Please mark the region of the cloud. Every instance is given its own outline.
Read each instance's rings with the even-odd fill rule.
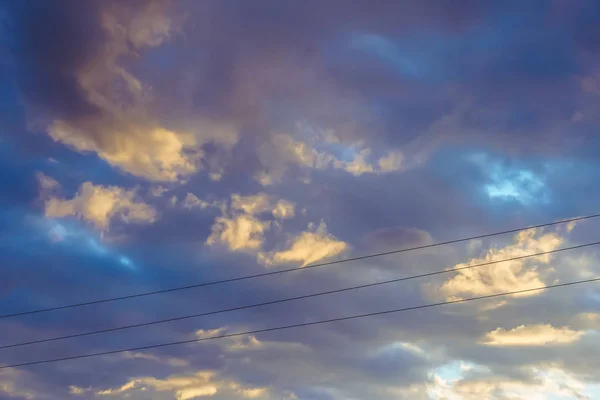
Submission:
[[[282,199],[277,202],[274,207],[272,211],[274,217],[278,219],[287,219],[295,217],[295,204],[289,201]]]
[[[522,325],[510,330],[499,328],[486,334],[483,343],[490,346],[540,346],[558,344],[567,344],[578,340],[585,332],[572,330],[566,327],[556,328],[548,324],[545,325]]]
[[[234,209],[240,210],[248,214],[252,215],[261,213],[270,210],[271,206],[271,199],[266,193],[262,192],[255,195],[243,196],[238,195],[240,194],[231,194],[231,207]]]
[[[45,263],[30,261],[31,252],[2,251],[2,262],[9,270],[2,281],[2,313],[72,303],[64,276],[90,299],[164,289],[188,282],[220,280],[223,274],[239,277],[264,266],[228,262],[232,255],[217,250],[242,252],[234,257],[270,265],[292,263],[298,266],[342,257],[354,247],[392,249],[433,243],[432,237],[448,239],[563,218],[595,206],[597,96],[597,29],[593,9],[563,1],[567,10],[555,11],[556,2],[500,5],[487,1],[372,2],[368,0],[284,1],[47,0],[2,2],[2,44],[15,41],[9,55],[0,50],[3,95],[0,110],[7,127],[2,137],[4,199],[18,195],[0,207],[0,232],[5,244],[19,243],[33,231],[44,237],[33,250]],[[580,315],[596,311],[598,298],[595,286],[581,286],[497,301],[493,306],[472,303],[225,339],[172,347],[114,357],[93,357],[73,365],[60,363],[41,374],[0,375],[0,384],[23,397],[63,400],[79,387],[81,397],[170,400],[177,398],[244,399],[499,399],[600,398],[588,388],[598,380],[598,318]],[[569,253],[391,285],[153,327],[138,334],[101,335],[94,341],[60,341],[47,355],[84,354],[201,337],[218,325],[236,326],[230,333],[431,303],[420,283],[446,298],[462,298],[567,281],[599,272],[593,248],[586,248],[580,257]],[[346,287],[555,248],[567,241],[594,236],[592,223],[583,230],[536,231],[532,237],[496,238],[361,262],[343,267],[249,281],[227,292],[206,290],[109,305],[73,314],[77,329],[67,319],[47,332],[51,336],[96,329],[98,324],[113,326],[202,312]],[[109,249],[75,224],[42,218],[34,228],[26,223],[38,217],[30,206],[39,192],[55,215],[76,215],[93,227],[118,231],[122,221],[147,222],[135,209],[137,203],[153,209],[156,222],[142,229],[128,229],[127,256],[143,269],[106,268],[126,257],[117,243]],[[2,327],[8,343],[44,334],[50,320],[32,318]],[[576,340],[558,345],[559,336],[589,330]],[[487,154],[474,166],[464,162],[463,154]],[[48,179],[31,180],[38,169],[64,185],[63,189]],[[532,342],[528,347],[485,343],[516,340]],[[92,184],[87,197],[83,188],[72,190],[72,182]],[[22,362],[18,354],[6,354],[5,364]],[[47,266],[58,263],[66,274],[56,274]],[[62,243],[46,241],[49,228]],[[482,366],[460,371],[457,363]],[[532,344],[536,340],[555,340],[544,346]],[[581,53],[582,37],[591,46]],[[207,368],[211,377],[194,374]],[[197,242],[209,243],[198,253]],[[429,383],[440,391],[427,393]],[[435,386],[434,374],[445,381]]]
[[[288,342],[266,341],[260,340],[254,335],[245,335],[241,336],[236,336],[220,339],[211,343],[205,342],[199,344],[217,346],[223,351],[227,353],[232,353],[247,354],[251,356],[252,352],[260,351],[264,354],[268,354],[272,351],[285,351],[297,353],[311,352],[310,347],[298,342]],[[248,326],[236,326],[234,330],[228,326],[219,328],[206,330],[200,329],[195,332],[196,337],[203,339],[246,331],[250,329]]]
[[[206,397],[212,397],[221,393],[228,398],[236,398],[240,399],[247,398],[251,399],[265,397],[269,390],[268,388],[252,387],[244,386],[237,382],[219,378],[216,372],[212,371],[199,371],[191,375],[173,375],[164,379],[160,379],[152,377],[145,377],[135,378],[118,388],[97,391],[95,395],[102,396],[113,396],[136,391],[143,391],[152,390],[158,392],[172,392],[177,400],[188,400]]]
[[[18,399],[20,398],[29,400],[32,399],[40,398],[42,394],[33,388],[32,385],[27,385],[22,382],[22,378],[28,374],[20,370],[4,370],[0,375],[0,396],[6,395],[10,399],[14,398]]]
[[[460,298],[464,296],[483,296],[496,293],[514,291],[545,286],[534,263],[549,264],[552,255],[545,255],[533,258],[518,260],[458,271],[456,275],[445,282],[440,289],[449,299]],[[514,238],[514,243],[503,248],[498,249],[492,248],[482,258],[475,258],[467,263],[458,264],[453,268],[459,268],[467,266],[502,260],[542,252],[555,250],[563,243],[564,239],[554,233],[540,235],[536,230],[531,229],[517,234]],[[521,297],[539,295],[541,291],[536,291],[511,295],[515,297]]]
[[[224,212],[226,209],[226,205],[224,202],[215,200],[211,201],[207,201],[199,198],[199,197],[192,193],[187,193],[182,203],[183,208],[192,209],[198,207],[201,209],[205,209],[211,207],[215,208],[220,209]]]
[[[433,239],[429,233],[420,229],[398,226],[383,228],[366,234],[363,239],[366,245],[372,248],[383,249],[396,249],[420,246],[427,245],[433,243]]]
[[[435,398],[442,398],[450,400],[474,400],[485,398],[502,400],[519,399],[525,398],[535,400],[544,400],[552,398],[572,398],[582,400],[589,400],[593,398],[585,394],[585,384],[574,376],[556,367],[542,367],[534,366],[526,369],[536,377],[530,382],[490,375],[486,377],[462,377],[452,380],[444,379],[439,376],[434,376],[433,382],[429,387],[428,394]]]
[[[231,208],[252,215],[258,214],[266,212],[271,212],[276,219],[286,219],[293,218],[295,214],[295,204],[284,199],[281,199],[275,202],[274,196],[269,196],[267,193],[261,192],[255,195],[242,196],[238,194],[231,194]]]
[[[269,229],[270,223],[262,221],[250,215],[241,214],[236,216],[230,217],[221,216],[216,218],[215,223],[212,228],[212,233],[208,238],[206,243],[211,246],[219,244],[225,245],[231,251],[249,251],[261,249],[263,243],[265,231]]]
[[[327,232],[327,226],[322,220],[316,228],[313,224],[309,225],[309,231],[305,231],[288,241],[288,246],[286,250],[270,252],[271,253],[260,253],[258,257],[259,261],[266,265],[282,264],[287,263],[299,263],[303,266],[333,257],[349,249],[349,245]]]
[[[144,388],[150,388],[158,392],[173,392],[177,400],[188,400],[203,397],[213,396],[218,390],[217,386],[211,382],[215,373],[208,371],[200,371],[195,374],[190,376],[175,376],[167,378],[163,380],[151,377],[144,377],[133,379],[118,388],[102,390],[95,393],[99,396],[106,396],[117,395],[134,390],[144,390]]]
[[[194,173],[197,169],[194,157],[186,155],[183,151],[192,149],[197,144],[193,136],[181,134],[150,124],[145,126],[134,123],[123,122],[115,122],[111,123],[91,121],[81,122],[81,127],[62,121],[54,121],[49,129],[50,136],[55,140],[68,145],[81,152],[96,152],[98,156],[132,174],[152,180],[165,181],[174,181],[180,177]],[[90,137],[90,133],[96,134],[97,138]],[[131,115],[131,120],[135,122],[135,117]]]
[[[147,353],[135,352],[125,352],[122,356],[126,359],[139,359],[144,360],[151,361],[168,365],[172,367],[184,367],[189,365],[189,362],[185,359],[173,357],[161,357],[151,354]]]
[[[158,185],[160,186],[155,186],[150,189],[150,193],[155,197],[162,197],[169,189],[165,188],[167,187],[162,186]]]
[[[69,393],[73,395],[81,395],[85,393],[86,391],[86,389],[82,388],[72,385],[70,385],[69,388]]]
[[[377,159],[372,163],[367,160],[371,157],[372,150],[359,143],[341,143],[333,133],[329,132],[327,137],[326,133],[321,133],[312,137],[312,144],[295,138],[288,134],[274,134],[270,142],[263,145],[259,150],[259,157],[264,168],[254,178],[264,185],[268,185],[281,180],[289,167],[294,166],[318,170],[325,170],[330,168],[343,170],[355,176],[360,176],[364,174],[383,174],[398,171],[404,169],[404,157],[400,151],[391,151]],[[339,153],[343,159],[338,158],[335,153]],[[318,150],[315,146],[323,147],[323,150]],[[330,139],[332,135],[335,140]]]
[[[254,388],[252,389],[243,389],[239,392],[241,393],[243,397],[250,398],[250,399],[261,398],[265,396],[268,390],[268,388]]]
[[[93,224],[96,228],[105,230],[109,228],[110,223],[114,218],[126,223],[153,223],[157,217],[157,210],[137,198],[135,191],[131,190],[125,190],[119,187],[96,185],[90,182],[84,182],[75,196],[69,200],[51,197],[45,201],[45,216],[59,218],[70,216],[75,216]]]
[[[26,47],[36,48],[49,39],[44,32],[47,25],[60,26],[65,35],[60,38],[63,42],[49,44],[56,52],[47,56],[53,60],[38,61],[53,66],[39,75],[39,79],[55,80],[55,85],[62,86],[64,101],[45,99],[56,94],[45,93],[46,87],[27,90],[26,95],[35,114],[34,125],[42,125],[52,139],[82,153],[93,152],[110,164],[128,173],[153,181],[176,181],[206,167],[213,178],[218,179],[223,169],[221,160],[214,155],[208,155],[201,147],[210,143],[228,150],[238,141],[237,129],[229,123],[197,118],[186,126],[175,129],[167,127],[157,116],[151,87],[143,83],[120,64],[124,60],[139,57],[140,52],[166,43],[175,31],[176,23],[168,11],[168,1],[144,1],[135,9],[128,4],[111,1],[94,3],[87,12],[88,21],[70,20],[78,17],[65,15],[68,11],[76,13],[80,9],[72,2],[61,4],[49,13],[56,21],[40,21],[27,37]],[[78,40],[70,35],[85,35],[89,34],[88,41],[80,46],[68,47]],[[24,11],[34,14],[41,10],[35,9]]]
[[[36,177],[38,181],[41,191],[46,192],[51,191],[55,189],[58,189],[60,186],[59,182],[54,179],[54,178],[48,176],[41,172],[36,172]]]
[[[201,200],[194,195],[188,193],[184,203],[185,207],[190,208],[197,206],[203,209],[211,206],[220,207],[223,216],[216,217],[211,234],[205,243],[211,246],[219,244],[225,245],[231,251],[245,251],[256,252],[263,247],[265,233],[275,223],[279,224],[278,220],[293,218],[294,214],[295,204],[284,199],[277,200],[263,191],[256,194],[243,196],[238,194],[232,194],[230,203],[216,201],[211,203]],[[262,220],[260,216],[260,215],[268,212],[277,220]]]

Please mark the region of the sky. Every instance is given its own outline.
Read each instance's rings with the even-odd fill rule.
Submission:
[[[437,399],[441,400],[600,399],[600,286],[596,283],[548,289],[391,314],[59,362],[8,368],[2,366],[205,338],[561,284],[600,276],[599,247],[594,246],[501,263],[493,262],[600,241],[600,221],[594,218],[310,269],[305,266],[519,228],[598,213],[600,98],[600,3],[592,0],[503,1],[233,0],[31,0],[3,0],[0,9],[0,316],[289,269],[293,272],[105,303],[0,319],[0,346],[180,317],[481,264],[487,265],[379,286],[100,334],[0,349],[0,400],[129,399],[135,400],[246,399],[289,400]]]

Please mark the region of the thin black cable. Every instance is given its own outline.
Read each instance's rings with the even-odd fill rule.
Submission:
[[[109,298],[93,301],[77,303],[68,305],[35,310],[28,311],[10,314],[0,315],[0,319],[22,316],[66,309],[135,298],[177,291],[216,285],[274,275],[326,266],[336,264],[401,253],[463,242],[466,241],[485,238],[550,226],[600,217],[600,213],[578,217],[520,228],[513,229],[463,238],[414,247],[367,255],[299,267],[285,269],[263,273],[196,284],[123,296]]]
[[[4,369],[35,365],[101,356],[128,352],[145,350],[206,341],[275,331],[316,325],[382,315],[422,309],[445,305],[453,304],[498,297],[554,288],[563,287],[586,283],[596,282],[600,281],[600,277],[596,278],[539,287],[470,298],[415,306],[370,313],[304,323],[275,327],[216,336],[182,341],[164,343],[160,344],[124,349],[93,353],[66,357],[50,359],[2,366],[0,366],[0,370]]]
[[[265,302],[202,313],[136,324],[82,333],[68,335],[44,339],[0,346],[0,349],[12,348],[80,337],[123,330],[177,321],[230,312],[276,304],[349,291],[388,284],[420,278],[455,272],[463,270],[525,259],[593,246],[600,245],[600,241],[527,255],[500,260],[487,262],[473,265],[405,277],[345,288],[299,296]]]

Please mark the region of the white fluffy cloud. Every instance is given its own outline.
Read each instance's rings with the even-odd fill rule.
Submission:
[[[45,216],[58,218],[70,216],[75,216],[93,224],[99,229],[108,229],[111,220],[117,218],[124,222],[147,223],[154,222],[157,216],[156,209],[138,199],[133,190],[125,190],[119,187],[96,185],[90,182],[84,182],[75,196],[71,199],[61,199],[57,197],[50,197],[45,203]]]
[[[225,202],[205,202],[189,192],[184,201],[184,207],[191,208],[196,207],[205,208],[212,206],[220,208],[223,215],[216,218],[212,229],[212,233],[205,243],[212,246],[219,244],[225,245],[230,251],[259,251],[263,245],[265,232],[270,229],[271,225],[277,221],[260,219],[259,215],[268,212],[277,220],[293,218],[295,207],[294,203],[281,199],[277,201],[271,196],[263,192],[253,195],[244,196],[237,194],[232,194],[229,208]]]
[[[443,284],[441,290],[449,298],[460,298],[464,296],[482,296],[496,293],[514,291],[540,287],[544,285],[535,264],[549,264],[552,255],[545,255],[533,258],[517,260],[462,270]],[[557,249],[563,243],[563,239],[555,233],[550,233],[541,235],[534,229],[521,232],[515,236],[515,243],[499,249],[492,248],[482,257],[473,259],[466,263],[458,264],[453,268],[459,268],[467,266],[508,259]],[[541,291],[516,294],[512,296],[517,297],[538,295]]]
[[[572,330],[567,327],[556,328],[548,324],[544,325],[522,325],[510,330],[499,328],[486,334],[483,343],[492,346],[542,346],[552,344],[567,344],[578,340],[585,332]]]
[[[141,125],[137,122],[128,123],[123,120],[116,122],[112,125],[108,123],[95,123],[91,120],[82,128],[63,121],[54,121],[49,130],[50,136],[55,140],[68,145],[81,152],[96,152],[99,157],[116,166],[132,174],[152,180],[163,181],[174,181],[180,176],[188,175],[196,171],[195,159],[199,157],[187,155],[184,151],[193,149],[196,144],[195,138],[191,135],[186,135],[167,130],[159,126]],[[98,133],[94,137],[90,136],[90,131]]]
[[[259,261],[267,265],[290,263],[299,263],[303,266],[336,256],[349,248],[348,244],[339,240],[334,236],[327,232],[327,228],[325,223],[322,221],[316,228],[313,224],[309,225],[309,230],[301,233],[289,241],[285,250],[259,254]]]
[[[250,215],[243,214],[230,217],[222,216],[216,218],[215,223],[212,228],[212,233],[208,238],[206,243],[211,246],[219,244],[225,245],[231,251],[248,251],[260,249],[263,243],[265,231],[269,228],[270,223],[262,221]]]

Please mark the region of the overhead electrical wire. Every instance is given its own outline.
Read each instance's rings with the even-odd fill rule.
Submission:
[[[323,320],[295,324],[221,335],[204,338],[199,338],[188,340],[164,343],[152,345],[100,352],[57,358],[34,361],[0,366],[0,370],[28,366],[60,362],[64,361],[88,358],[121,353],[146,350],[213,340],[284,330],[350,320],[422,309],[486,299],[550,289],[600,281],[600,277],[588,279],[544,286],[508,292],[442,302],[426,304],[422,305],[382,311]]]
[[[405,277],[333,290],[259,303],[189,315],[154,321],[123,326],[99,330],[56,337],[4,345],[0,345],[0,349],[12,348],[44,343],[106,333],[135,328],[171,322],[230,312],[270,305],[284,303],[309,298],[322,296],[383,285],[449,273],[491,265],[537,257],[572,250],[579,249],[596,245],[600,245],[600,241],[542,252],[499,260],[443,270]]]
[[[238,277],[200,283],[196,284],[127,295],[96,300],[71,304],[67,305],[0,315],[0,319],[3,319],[79,307],[136,298],[202,287],[211,286],[275,275],[298,271],[303,271],[326,266],[361,260],[395,254],[437,247],[445,245],[454,244],[466,241],[480,239],[528,230],[590,219],[600,217],[600,213],[590,215],[524,227],[468,237],[425,245],[377,253],[344,259],[309,265],[302,267],[297,267]]]

